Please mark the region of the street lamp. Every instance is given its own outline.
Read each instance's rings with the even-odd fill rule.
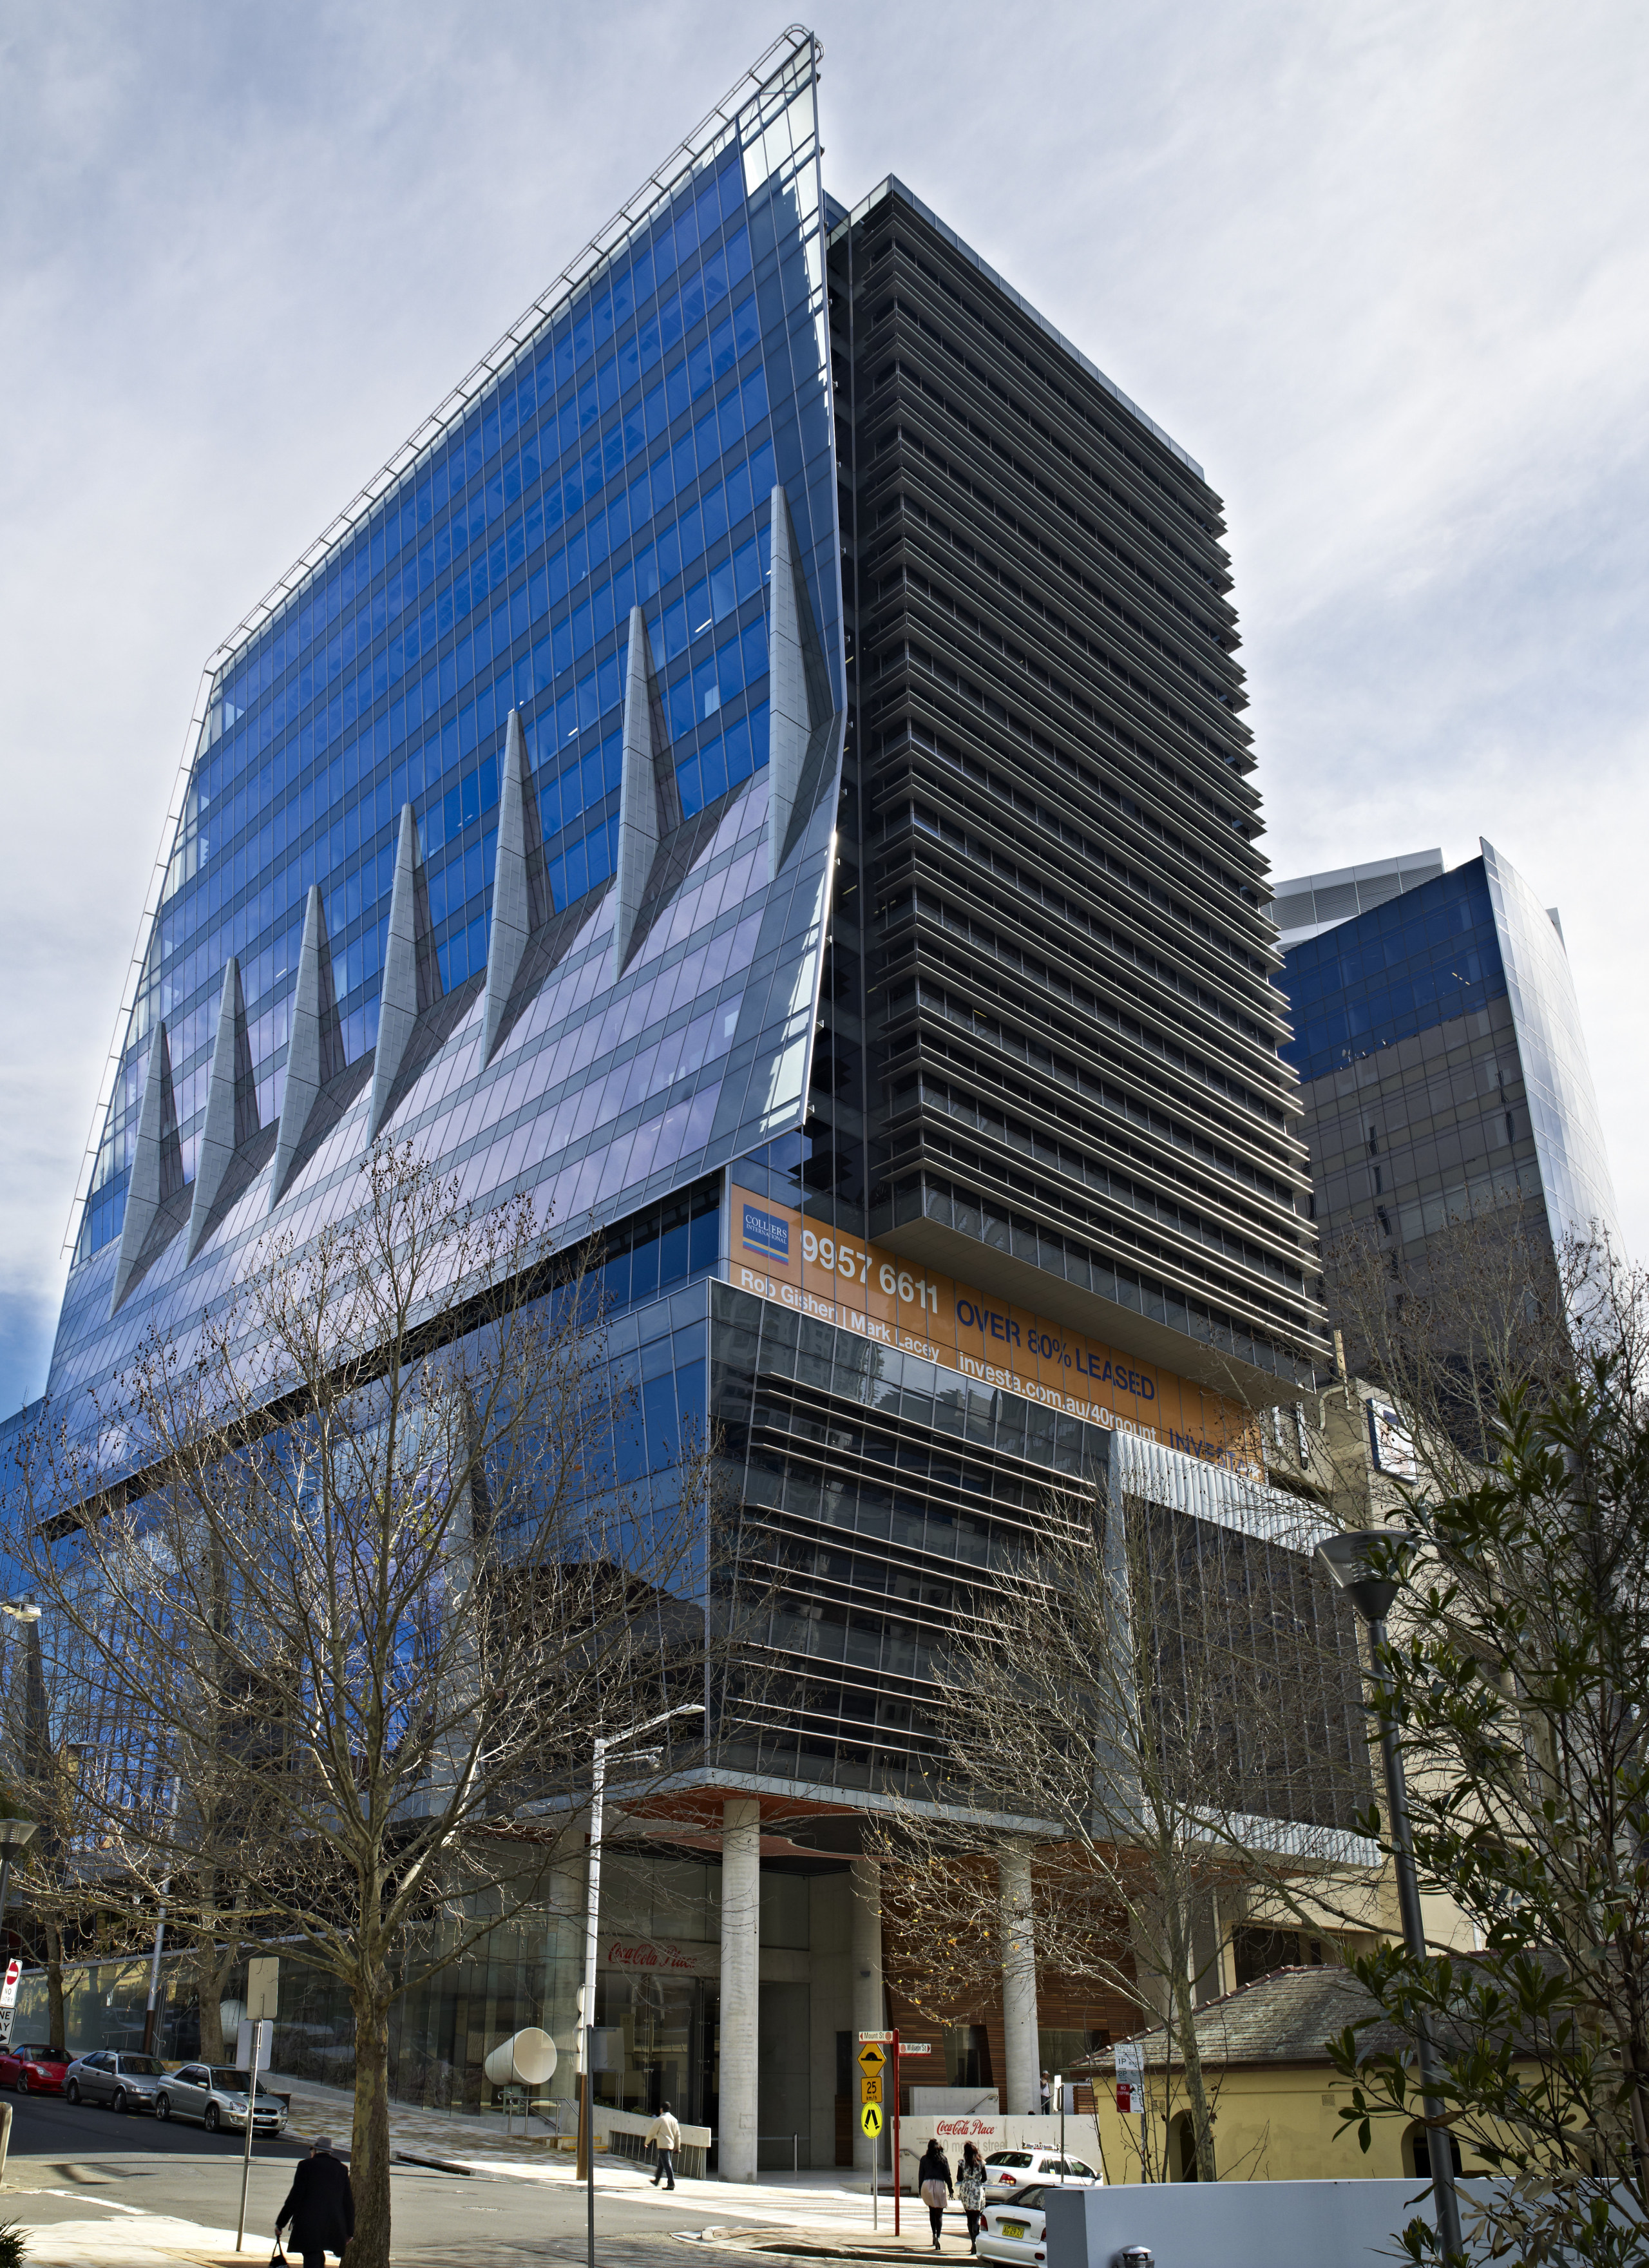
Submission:
[[[595,2205],[593,2078],[595,1992],[598,1948],[600,1877],[606,1762],[608,1754],[679,1716],[703,1712],[705,1704],[696,1701],[680,1705],[615,1735],[594,1738],[586,1913],[586,1939],[581,2033],[583,2058],[580,2131],[587,2189],[587,2268],[595,2268]],[[656,1761],[661,1751],[637,1752],[635,1761]]]
[[[4,1917],[9,1898],[10,1875],[14,1854],[21,1850],[37,1832],[37,1822],[21,1817],[0,1816],[0,1969],[4,1965]],[[11,2014],[8,2010],[4,2014],[5,2037],[2,2044],[9,2043]]]
[[[20,1624],[32,1624],[40,1622],[42,1609],[36,1602],[26,1601],[21,1602],[0,1602],[0,1613]]]
[[[1384,1663],[1387,1648],[1387,1617],[1399,1591],[1413,1539],[1402,1529],[1368,1529],[1336,1534],[1318,1546],[1318,1555],[1369,1630],[1373,1682],[1380,1694],[1390,1692]],[[1382,1712],[1380,1740],[1400,1911],[1405,1942],[1412,1957],[1422,1962],[1427,1955],[1401,1746],[1393,1710]],[[1429,2020],[1423,2010],[1417,2016],[1418,2058],[1439,2231],[1446,2258],[1461,2254],[1461,2240],[1450,2130],[1442,2122],[1442,2104],[1436,2089],[1437,2063]]]

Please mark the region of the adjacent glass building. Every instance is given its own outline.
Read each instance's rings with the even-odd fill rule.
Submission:
[[[1603,1230],[1619,1244],[1613,1189],[1572,973],[1557,910],[1544,908],[1522,876],[1485,839],[1479,857],[1446,872],[1438,851],[1279,883],[1274,907],[1287,958],[1281,980],[1292,1012],[1293,1036],[1284,1053],[1299,1073],[1313,1165],[1314,1217],[1325,1235],[1361,1224],[1410,1258],[1454,1221],[1486,1215],[1520,1196],[1542,1213],[1553,1245]]]
[[[182,1344],[281,1234],[308,1235],[357,1201],[358,1161],[380,1135],[413,1143],[482,1203],[530,1196],[547,1242],[601,1230],[615,1354],[638,1381],[650,1454],[688,1419],[722,1429],[742,1578],[774,1599],[766,1646],[797,1673],[724,1731],[701,1790],[730,1847],[762,1863],[760,2054],[730,2077],[718,2062],[722,1854],[634,1855],[615,1872],[599,2018],[620,2043],[600,2089],[638,2117],[663,2093],[720,2135],[723,2170],[752,2172],[769,2130],[821,2163],[837,2153],[850,2032],[884,2021],[880,1938],[858,1823],[896,1795],[924,1800],[939,1750],[935,1668],[971,1631],[995,1570],[1023,1565],[1051,1494],[1080,1507],[1098,1484],[1155,1525],[1188,1572],[1240,1590],[1264,1552],[1287,1563],[1299,1629],[1327,1614],[1301,1504],[1267,1489],[1256,1408],[1293,1398],[1325,1351],[1296,1080],[1289,1064],[1220,505],[1197,464],[894,178],[848,210],[821,183],[816,40],[789,32],[210,660],[164,888],[147,925],[58,1331],[49,1392],[71,1418],[153,1329]],[[569,2031],[582,1937],[576,1885],[563,1906],[401,2015],[401,2090],[475,2110],[485,2051],[519,2021]],[[1349,1830],[1356,1716],[1340,1692],[1302,1712],[1291,1754],[1255,1759],[1255,1811],[1289,1829]],[[1068,1995],[1012,2023],[989,1978],[954,2066],[1030,2111],[1039,2073],[1123,2018]],[[327,2014],[306,2002],[291,2036],[324,2040]]]

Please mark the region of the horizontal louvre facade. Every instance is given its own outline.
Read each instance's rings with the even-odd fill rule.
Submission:
[[[861,769],[871,1143],[868,1233],[1029,1300],[1033,1270],[1038,1303],[1179,1369],[1261,1393],[1289,1391],[1322,1344],[1294,1079],[1277,1055],[1286,1035],[1267,891],[1218,501],[1186,459],[1115,399],[894,184],[836,232],[832,314],[850,350],[851,387],[836,386],[843,457],[854,748]]]

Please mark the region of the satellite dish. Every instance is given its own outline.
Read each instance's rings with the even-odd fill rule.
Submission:
[[[556,2069],[557,2053],[554,2040],[540,2028],[526,2028],[513,2035],[489,2053],[483,2064],[485,2077],[494,2085],[520,2084],[537,2086],[548,2081]]]

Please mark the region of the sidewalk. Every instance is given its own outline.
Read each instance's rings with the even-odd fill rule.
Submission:
[[[743,2230],[758,2222],[765,2228],[872,2232],[869,2174],[837,2168],[767,2175],[755,2184],[678,2176],[676,2191],[652,2189],[651,2168],[635,2160],[598,2152],[595,2169],[599,2191],[622,2191],[629,2203],[655,2204],[665,2216],[677,2201],[698,2213],[725,2213],[728,2223]],[[573,2154],[558,2151],[550,2139],[504,2139],[502,2121],[425,2110],[390,2102],[391,2149],[405,2160],[570,2186],[577,2181]],[[272,2074],[269,2083],[291,2096],[290,2134],[305,2141],[324,2133],[347,2151],[353,2110],[351,2092]],[[884,2172],[879,2216],[882,2235],[891,2235],[892,2203]],[[918,2199],[903,2199],[903,2216],[916,2214],[926,2236],[925,2215]]]
[[[762,2268],[784,2268],[787,2260],[810,2268],[831,2259],[894,2268],[912,2253],[931,2257],[925,2213],[916,2198],[902,2199],[902,2236],[892,2237],[892,2197],[881,2190],[874,2228],[868,2175],[836,2168],[769,2177],[751,2184],[678,2177],[676,2191],[653,2190],[650,2166],[599,2152],[596,2161],[597,2195],[644,2208],[657,2234],[602,2240],[609,2261],[651,2268],[669,2254],[690,2268],[696,2249],[705,2268],[739,2254]],[[0,2223],[17,2216],[26,2221],[28,2268],[254,2268],[268,2257],[266,2236],[236,2255],[233,2232],[143,2209],[107,2193],[73,2201],[73,2218],[33,2220],[22,2190],[13,2198],[0,2193]],[[541,2140],[503,2138],[496,2122],[391,2105],[391,2146],[402,2161],[559,2189],[573,2204],[578,2186],[573,2159]],[[275,2077],[272,2082],[292,2097],[289,2136],[301,2143],[325,2134],[347,2151],[354,2101],[350,2091]],[[582,2238],[546,2242],[547,2257],[582,2259]],[[960,2226],[954,2239],[947,2228],[945,2255],[965,2260],[968,2243]],[[679,2227],[684,2212],[711,2225],[693,2233]],[[50,2177],[37,2194],[67,2199]]]

